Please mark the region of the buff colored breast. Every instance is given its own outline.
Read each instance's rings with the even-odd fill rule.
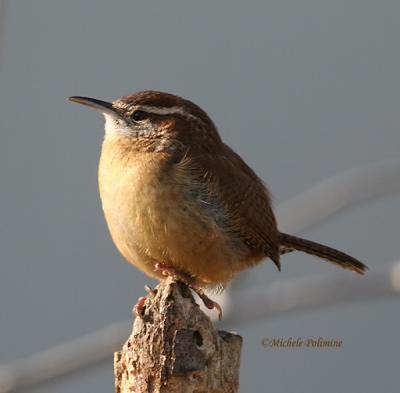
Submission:
[[[128,261],[152,277],[160,277],[160,273],[154,270],[155,263],[160,262],[176,267],[196,277],[199,284],[214,285],[223,284],[230,280],[233,274],[244,266],[240,263],[241,255],[214,220],[203,211],[195,200],[189,197],[190,193],[188,186],[177,177],[173,165],[166,165],[161,162],[166,157],[159,153],[128,153],[114,142],[106,139],[103,144],[99,168],[99,187],[104,213],[112,237],[118,249]]]

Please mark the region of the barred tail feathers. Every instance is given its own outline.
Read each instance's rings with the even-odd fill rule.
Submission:
[[[301,238],[291,235],[283,233],[280,233],[280,254],[283,254],[294,251],[300,251],[315,256],[333,263],[345,269],[351,270],[359,274],[364,274],[368,268],[360,261],[340,251],[324,245]]]

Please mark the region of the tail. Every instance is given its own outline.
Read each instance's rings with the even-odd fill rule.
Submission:
[[[364,274],[368,267],[356,259],[342,252],[324,245],[284,233],[280,233],[280,254],[284,254],[288,252],[297,251],[301,251],[318,257],[333,263],[343,268],[348,269],[360,274]]]

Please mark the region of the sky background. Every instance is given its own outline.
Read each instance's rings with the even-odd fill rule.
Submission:
[[[400,142],[400,2],[392,0],[298,0],[144,1],[71,0],[67,2],[15,0],[8,3],[0,61],[0,362],[9,362],[131,316],[131,310],[145,283],[155,283],[124,261],[112,243],[104,223],[97,190],[97,165],[103,132],[103,120],[96,112],[66,102],[69,95],[85,95],[107,100],[139,90],[157,89],[183,96],[202,106],[216,122],[224,141],[234,148],[270,186],[276,205],[335,173],[373,162],[398,157]],[[355,393],[398,392],[399,332],[400,317],[398,300],[336,307],[244,326],[225,326],[244,336],[241,375],[241,392],[351,392]],[[399,258],[400,197],[394,196],[353,208],[302,234],[310,238],[335,246],[358,257],[374,269]],[[29,390],[33,393],[100,392],[113,392],[112,357],[100,367]],[[335,271],[335,267],[298,254],[282,257],[283,271],[279,274],[271,263],[262,264],[253,271],[247,285],[270,283],[277,279]],[[263,337],[322,337],[342,339],[344,348],[336,350],[265,350],[259,343]]]

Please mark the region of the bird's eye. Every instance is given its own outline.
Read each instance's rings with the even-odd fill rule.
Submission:
[[[140,110],[135,110],[137,111],[133,112],[132,117],[133,120],[137,121],[146,120],[144,119],[148,118],[148,113],[144,111]]]

